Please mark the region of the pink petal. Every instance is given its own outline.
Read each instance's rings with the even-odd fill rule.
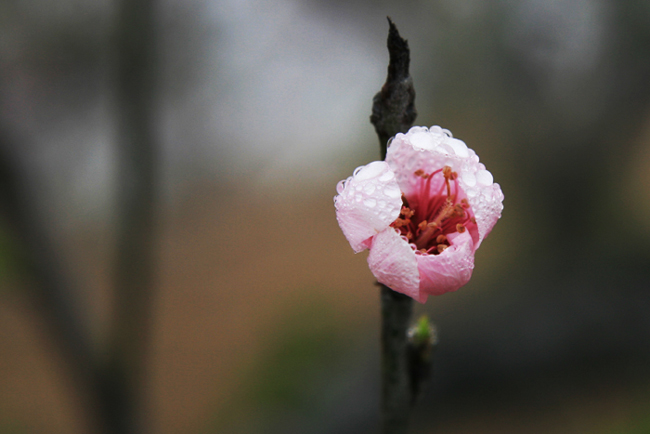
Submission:
[[[475,190],[468,190],[468,201],[475,214],[480,237],[476,247],[477,249],[483,240],[491,231],[494,226],[501,216],[503,205],[504,196],[498,183]]]
[[[420,276],[415,254],[409,243],[405,240],[391,227],[373,237],[368,260],[369,268],[377,280],[393,290],[409,296],[422,303],[426,301],[427,295],[420,292]]]
[[[451,246],[438,255],[416,255],[417,264],[419,272],[420,280],[419,290],[422,294],[437,295],[456,290],[466,284],[470,279],[474,265],[474,243],[468,232],[457,234],[449,237]]]
[[[356,169],[353,176],[339,183],[337,187],[338,195],[334,198],[338,222],[344,234],[353,248],[357,253],[369,247],[371,237],[384,230],[399,216],[402,204],[401,193],[393,172],[385,162],[377,161]]]
[[[418,190],[418,177],[413,174],[418,170],[430,173],[447,165],[459,175],[458,181],[474,213],[477,223],[479,237],[476,243],[476,248],[489,233],[501,215],[503,196],[499,185],[494,183],[492,176],[479,161],[478,155],[461,141],[452,137],[450,132],[437,126],[429,128],[421,127],[413,127],[405,134],[399,133],[392,140],[388,149],[386,161],[394,172],[400,188],[407,197],[413,192]]]

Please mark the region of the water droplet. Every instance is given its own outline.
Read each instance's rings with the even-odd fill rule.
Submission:
[[[369,182],[364,186],[363,190],[365,194],[370,195],[374,192],[376,188],[374,184],[374,183]]]
[[[396,186],[389,186],[384,189],[384,194],[390,198],[397,198],[401,197],[401,193],[400,189]]]
[[[422,149],[431,150],[435,149],[439,142],[439,138],[434,135],[427,132],[421,131],[423,132],[417,132],[413,134],[410,134],[409,140],[413,147],[417,149]]]
[[[371,179],[377,177],[385,171],[388,167],[387,163],[380,161],[374,161],[363,167],[359,170],[355,170],[355,178],[358,180],[364,180]]]
[[[386,171],[385,173],[380,176],[379,181],[383,182],[387,182],[393,179],[394,179],[395,176],[393,172],[391,171]]]
[[[368,198],[363,201],[364,205],[365,206],[369,208],[373,208],[376,206],[377,202],[376,200],[372,198]]]
[[[462,173],[461,177],[463,181],[468,187],[472,187],[476,185],[477,179],[476,181],[476,176],[471,172],[464,172],[466,173]]]
[[[445,143],[451,147],[456,155],[461,158],[466,158],[469,156],[468,149],[466,145],[463,141],[457,139],[451,138],[446,138]]]
[[[485,186],[489,186],[493,184],[493,177],[492,175],[489,171],[485,170],[479,170],[476,176],[477,178],[477,182],[481,185]]]

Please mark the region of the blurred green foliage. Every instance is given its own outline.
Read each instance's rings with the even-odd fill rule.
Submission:
[[[273,339],[264,345],[265,351],[241,369],[237,374],[244,381],[235,396],[230,399],[228,405],[221,407],[206,432],[265,432],[270,427],[286,424],[286,417],[297,419],[318,417],[341,390],[335,383],[340,383],[340,373],[350,369],[345,366],[346,358],[359,335],[350,333],[339,319],[341,315],[330,302],[309,295],[316,292],[307,287],[303,293],[308,294],[304,303],[292,304],[281,321],[275,324],[276,329],[265,334]]]

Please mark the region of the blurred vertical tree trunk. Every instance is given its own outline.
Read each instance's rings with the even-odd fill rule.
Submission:
[[[149,344],[155,261],[154,249],[157,184],[157,150],[155,132],[155,104],[156,70],[155,0],[123,0],[118,3],[116,30],[116,104],[118,128],[119,165],[118,182],[118,237],[113,314],[113,322],[110,329],[108,358],[103,375],[105,420],[110,433],[132,434],[151,432],[151,427],[146,414],[146,362]]]

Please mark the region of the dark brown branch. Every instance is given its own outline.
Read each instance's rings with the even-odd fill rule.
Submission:
[[[374,126],[380,142],[382,159],[385,158],[388,140],[399,132],[405,133],[413,124],[417,116],[414,103],[415,95],[412,78],[409,73],[410,53],[407,41],[401,37],[394,23],[388,18],[390,28],[387,43],[390,58],[387,79],[380,92],[376,94],[373,100],[372,114],[370,120]]]
[[[409,418],[413,396],[409,366],[407,331],[410,324],[413,307],[413,301],[410,297],[396,292],[384,285],[381,286],[382,325],[381,333],[382,351],[382,434],[406,434],[408,430]]]

